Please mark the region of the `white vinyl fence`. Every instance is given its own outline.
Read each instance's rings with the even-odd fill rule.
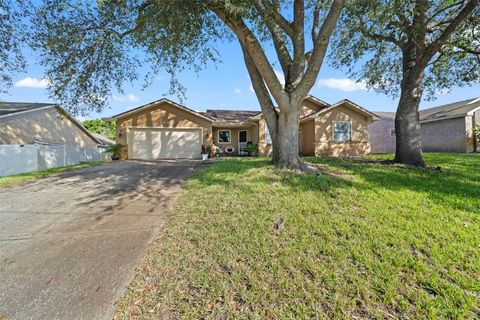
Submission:
[[[12,175],[21,173],[62,166],[74,165],[81,162],[100,161],[104,159],[107,154],[104,148],[79,148],[70,146],[60,145],[24,144],[26,145],[0,145],[0,176]]]

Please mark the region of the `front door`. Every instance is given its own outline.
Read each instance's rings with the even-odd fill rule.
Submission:
[[[246,155],[245,149],[248,141],[248,134],[247,130],[239,130],[238,132],[238,136],[239,146],[238,144],[239,155]]]

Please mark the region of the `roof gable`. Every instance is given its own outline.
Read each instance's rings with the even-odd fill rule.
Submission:
[[[124,112],[111,117],[103,118],[103,120],[107,121],[111,121],[120,119],[124,117],[129,116],[137,112],[142,111],[145,109],[152,108],[161,104],[162,103],[167,103],[170,105],[192,114],[209,121],[213,121],[214,120],[201,113],[189,108],[172,101],[166,98],[163,98],[149,103],[130,110]]]
[[[320,116],[320,115],[333,109],[337,107],[344,106],[346,106],[354,110],[359,113],[371,118],[371,121],[378,120],[379,118],[377,115],[369,111],[355,103],[347,99],[344,99],[333,104],[316,112],[306,116],[301,119],[301,121],[304,121],[316,118]]]

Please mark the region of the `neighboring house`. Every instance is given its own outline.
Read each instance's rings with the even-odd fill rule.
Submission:
[[[396,141],[395,134],[395,112],[374,112],[380,119],[368,125],[368,129],[371,143],[371,153],[391,153],[395,152],[395,145]]]
[[[199,158],[202,144],[213,144],[222,148],[227,155],[242,155],[248,143],[258,144],[259,155],[270,155],[272,150],[270,135],[261,112],[255,111],[211,110],[204,112],[198,112],[167,99],[162,99],[102,120],[109,121],[116,121],[117,142],[126,145],[128,159],[175,158]],[[366,154],[370,152],[370,143],[368,135],[368,124],[377,119],[376,115],[348,100],[343,100],[331,105],[310,95],[304,100],[300,125],[299,139],[300,153],[304,155],[317,155],[350,156]]]
[[[95,139],[101,143],[101,145],[107,147],[107,146],[115,144],[115,141],[114,141],[107,137],[101,134],[96,133],[92,132],[90,132],[91,134]]]
[[[104,144],[99,141],[73,118],[61,108],[55,104],[34,103],[0,102],[0,144],[7,145],[38,144],[65,145],[75,147],[94,147],[101,146]]]
[[[480,97],[422,110],[420,111],[421,137],[422,147],[423,151],[452,152],[471,152],[480,150],[479,142],[475,141],[473,131],[476,125],[480,125]],[[395,137],[390,135],[394,130],[394,113],[390,113],[374,112],[382,119],[368,126],[372,144],[372,152],[378,153],[389,152],[395,152]]]

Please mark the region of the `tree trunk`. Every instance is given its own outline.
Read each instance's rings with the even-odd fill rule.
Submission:
[[[419,106],[422,94],[421,93],[421,82],[422,76],[420,75],[414,79],[408,77],[403,79],[401,87],[401,95],[395,119],[396,145],[396,152],[394,161],[399,163],[424,167],[425,165],[422,154],[422,149],[420,135],[420,131]]]
[[[276,150],[275,145],[271,146],[274,148],[273,153],[277,155],[272,160],[277,167],[298,170],[304,170],[305,166],[299,155],[299,142],[298,138],[300,121],[300,116],[299,107],[295,105],[290,106],[282,109],[279,114],[278,119],[276,141],[277,139],[277,146],[281,150]]]

